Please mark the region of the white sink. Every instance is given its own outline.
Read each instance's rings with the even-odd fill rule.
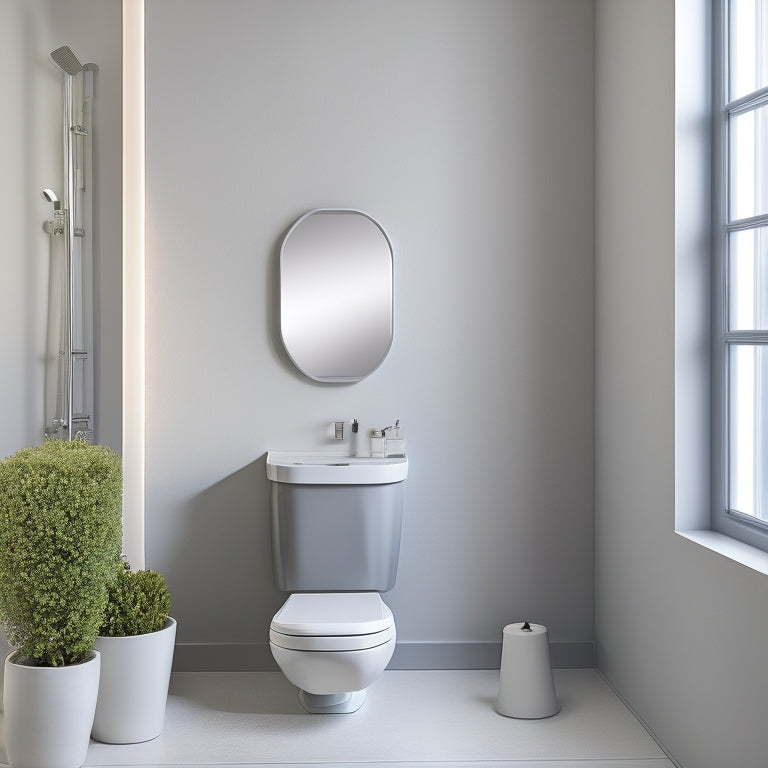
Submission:
[[[406,479],[408,472],[408,459],[404,457],[380,458],[350,457],[312,452],[288,451],[269,451],[267,455],[266,468],[268,480],[283,483],[303,484],[368,485],[401,482]]]

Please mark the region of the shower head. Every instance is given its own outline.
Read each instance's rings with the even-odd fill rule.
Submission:
[[[71,76],[77,75],[83,68],[83,66],[68,46],[63,46],[51,52],[50,56],[53,62],[64,72]]]
[[[48,201],[54,204],[54,210],[59,210],[61,205],[56,194],[53,190],[47,188],[42,191],[43,197]]]

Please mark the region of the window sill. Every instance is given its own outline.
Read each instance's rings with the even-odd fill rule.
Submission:
[[[677,530],[676,533],[685,538],[708,549],[758,572],[768,575],[768,553],[725,535],[709,530]]]

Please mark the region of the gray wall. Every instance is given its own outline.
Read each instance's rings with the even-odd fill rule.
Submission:
[[[179,623],[179,662],[186,666],[261,665],[270,618],[285,597],[272,584],[264,456],[269,448],[327,448],[325,426],[330,420],[359,418],[363,429],[400,419],[407,431],[410,460],[404,540],[397,586],[385,596],[398,621],[399,664],[482,664],[494,661],[484,644],[499,643],[503,625],[526,617],[545,624],[572,663],[590,663],[593,632],[593,182],[593,5],[591,1],[299,0],[155,0],[147,5],[147,564],[167,574]],[[312,383],[293,369],[280,345],[277,318],[277,259],[281,237],[296,218],[313,207],[360,207],[381,221],[394,243],[396,292],[395,340],[387,360],[370,378],[351,386]]]
[[[97,305],[96,372],[98,379],[97,421],[100,441],[120,450],[121,440],[121,77],[121,0],[4,0],[0,9],[0,54],[5,75],[3,89],[4,114],[0,145],[0,166],[4,180],[0,187],[0,230],[4,235],[0,258],[3,294],[0,303],[0,402],[4,403],[0,436],[0,458],[42,440],[44,425],[44,381],[50,240],[41,225],[52,216],[52,206],[41,197],[42,188],[50,187],[63,195],[62,122],[62,76],[47,54],[61,45],[69,45],[83,63],[93,62],[99,65],[97,113],[99,121],[98,212],[99,227],[95,252]]]
[[[764,768],[768,757],[768,733],[764,724],[768,686],[768,667],[762,642],[768,633],[768,594],[764,576],[674,534],[676,491],[690,491],[675,488],[675,306],[674,302],[675,236],[675,4],[670,0],[599,0],[596,7],[596,152],[597,166],[596,285],[596,634],[598,667],[685,768]],[[682,133],[698,128],[686,123]],[[692,54],[683,47],[680,57]]]

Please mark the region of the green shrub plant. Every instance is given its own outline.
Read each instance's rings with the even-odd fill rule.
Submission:
[[[129,563],[125,562],[108,588],[108,600],[99,634],[106,637],[122,637],[156,632],[162,629],[169,615],[170,607],[170,595],[164,577],[159,572],[151,570],[131,571]]]
[[[107,585],[113,579],[122,544],[122,479],[121,460],[111,449],[79,440],[68,442],[49,439],[43,445],[24,449],[0,462],[0,616],[10,642],[19,649],[16,661],[35,666],[60,666],[84,661],[92,649],[102,621],[107,600]]]

